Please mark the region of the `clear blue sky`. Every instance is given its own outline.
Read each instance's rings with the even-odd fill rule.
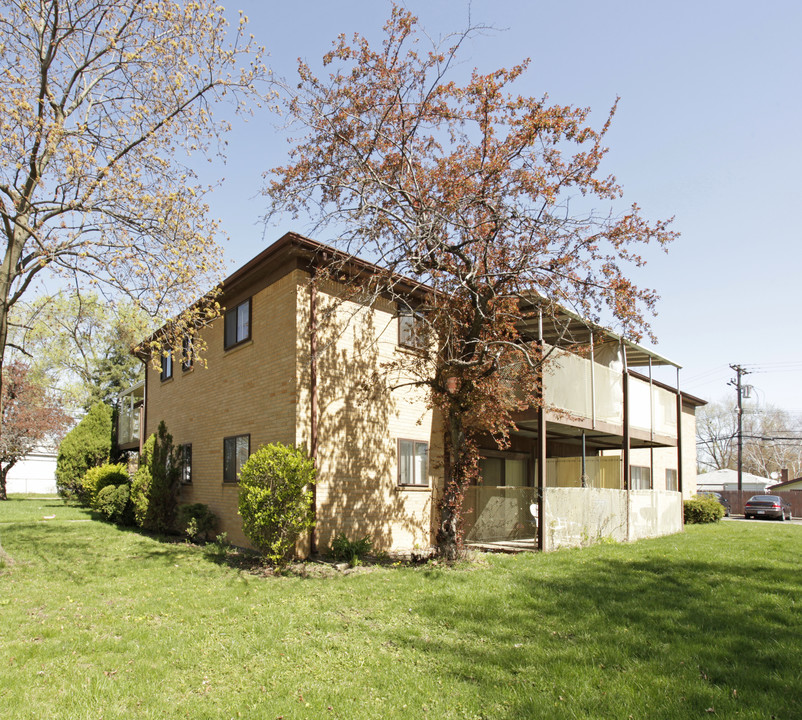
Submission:
[[[554,102],[591,107],[599,124],[618,95],[622,99],[607,141],[610,149],[605,168],[621,181],[627,201],[639,203],[650,220],[675,216],[675,228],[683,234],[666,255],[654,252],[639,281],[656,289],[662,298],[653,326],[658,338],[657,352],[681,364],[683,389],[713,401],[735,393],[725,384],[733,375],[729,362],[762,369],[745,379],[756,387],[758,400],[802,415],[802,323],[799,319],[802,187],[797,174],[802,166],[802,2],[772,0],[756,3],[739,0],[652,2],[640,0],[564,0],[560,2],[532,0],[409,0],[405,4],[434,38],[467,25],[469,8],[472,22],[498,28],[472,40],[462,57],[466,67],[487,71],[531,58],[530,71],[517,86],[517,92],[539,96],[546,92]],[[264,201],[259,195],[263,171],[282,162],[287,145],[277,117],[263,111],[246,125],[235,123],[225,169],[213,163],[203,176],[208,182],[226,178],[211,198],[212,215],[220,218],[231,239],[225,250],[233,270],[287,230],[309,231],[303,222],[261,226]],[[337,34],[357,31],[377,40],[391,5],[383,0],[309,0],[300,4],[260,0],[231,0],[228,7],[234,19],[241,8],[251,20],[251,31],[270,53],[269,63],[277,75],[292,78],[299,55],[315,65]]]

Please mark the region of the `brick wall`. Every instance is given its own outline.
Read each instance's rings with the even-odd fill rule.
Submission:
[[[192,485],[182,487],[181,502],[201,502],[210,506],[220,519],[219,531],[227,533],[230,542],[247,545],[237,511],[238,489],[236,484],[223,482],[223,437],[249,433],[252,453],[259,445],[277,441],[292,443],[295,439],[295,331],[296,274],[289,274],[252,297],[251,340],[226,352],[223,347],[223,317],[202,333],[208,345],[204,363],[196,360],[192,371],[182,372],[180,361],[174,362],[173,379],[161,383],[158,370],[148,367],[147,434],[153,433],[161,420],[165,421],[176,445],[192,443]]]

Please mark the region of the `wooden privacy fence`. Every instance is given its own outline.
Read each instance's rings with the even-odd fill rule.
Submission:
[[[729,500],[732,515],[743,514],[744,505],[753,495],[764,494],[778,495],[785,498],[791,503],[792,513],[795,518],[802,518],[802,490],[786,490],[784,491],[768,491],[764,493],[759,493],[751,491],[722,491],[721,496]]]

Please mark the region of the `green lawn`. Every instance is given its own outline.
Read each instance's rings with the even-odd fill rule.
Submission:
[[[802,526],[760,522],[691,527],[682,535],[628,545],[610,545],[546,555],[481,556],[476,563],[453,570],[438,567],[384,568],[331,578],[265,577],[217,562],[200,548],[158,540],[88,519],[87,513],[52,500],[14,499],[0,505],[0,543],[14,562],[0,563],[0,717],[5,718],[239,718],[434,718],[554,718],[667,719],[720,717],[792,719],[802,717]]]

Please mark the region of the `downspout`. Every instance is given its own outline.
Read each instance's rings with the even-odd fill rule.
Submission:
[[[310,285],[310,323],[309,327],[310,341],[310,455],[314,466],[317,471],[318,435],[318,389],[317,366],[317,324],[316,319],[317,297],[316,282],[314,276]],[[317,550],[316,522],[317,518],[317,483],[312,484],[312,508],[315,521],[310,533],[310,554],[314,555]]]

